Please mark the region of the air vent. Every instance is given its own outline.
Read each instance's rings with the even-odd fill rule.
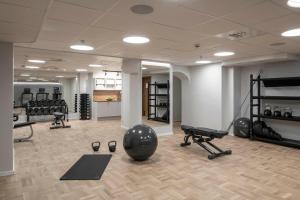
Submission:
[[[223,33],[216,35],[216,37],[223,38],[231,40],[241,40],[245,38],[248,38],[260,36],[265,34],[267,34],[261,31],[251,29],[247,28],[243,28],[245,29],[238,30],[234,30],[224,33]]]
[[[149,14],[153,12],[154,11],[153,7],[152,7],[148,5],[138,4],[140,5],[135,5],[130,8],[131,11],[136,14]]]

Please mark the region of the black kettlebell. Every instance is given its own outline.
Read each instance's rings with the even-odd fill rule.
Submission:
[[[98,152],[99,149],[101,144],[99,141],[95,141],[94,143],[93,141],[91,145],[94,151],[94,152]]]
[[[108,143],[109,151],[111,152],[115,152],[117,143],[116,141],[111,141],[109,142]]]

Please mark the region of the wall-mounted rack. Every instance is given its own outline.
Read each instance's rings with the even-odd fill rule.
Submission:
[[[300,117],[294,117],[288,118],[282,117],[268,116],[261,113],[261,107],[262,101],[267,100],[273,100],[296,101],[300,101],[300,96],[261,96],[261,89],[262,85],[265,87],[281,87],[300,86],[300,77],[295,77],[273,78],[261,78],[260,75],[255,79],[251,73],[250,78],[250,139],[257,140],[266,142],[285,146],[292,147],[300,148],[300,141],[288,139],[289,138],[283,138],[282,140],[278,140],[266,138],[259,137],[253,134],[253,123],[255,120],[260,121],[263,119],[278,120],[288,121],[295,122],[300,122]],[[257,87],[257,93],[258,94],[254,95],[254,85],[258,86]]]

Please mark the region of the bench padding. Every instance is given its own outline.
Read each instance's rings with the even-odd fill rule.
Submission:
[[[228,131],[221,131],[207,128],[199,127],[195,127],[184,125],[181,126],[181,127],[183,131],[187,134],[190,134],[202,136],[213,138],[222,138],[227,135],[228,135]]]

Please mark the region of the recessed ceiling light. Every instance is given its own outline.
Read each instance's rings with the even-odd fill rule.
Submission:
[[[33,63],[46,63],[46,61],[44,60],[40,60],[31,59],[27,60],[28,62]]]
[[[55,77],[59,78],[63,78],[65,76],[59,75]]]
[[[142,66],[142,70],[145,70],[149,68],[143,67]]]
[[[81,40],[80,43],[76,44],[70,46],[71,49],[85,51],[89,51],[94,50],[94,47],[90,46],[85,44],[84,40]]]
[[[25,68],[30,69],[39,69],[41,67],[35,66],[25,66]]]
[[[140,36],[131,36],[123,38],[123,42],[133,44],[142,44],[147,43],[151,40],[149,38]]]
[[[97,64],[90,64],[87,66],[96,68],[99,67],[103,67],[103,65]]]
[[[19,76],[25,77],[29,77],[31,75],[29,74],[22,74]]]
[[[32,79],[37,79],[37,77],[29,77],[29,79],[34,80]]]
[[[208,64],[212,63],[212,61],[206,60],[199,60],[194,63],[199,64]]]
[[[296,29],[294,29],[286,31],[281,34],[283,37],[295,37],[300,36],[300,28]]]
[[[300,0],[288,0],[287,3],[287,5],[291,7],[300,8]]]
[[[235,54],[234,52],[218,52],[213,55],[220,57],[231,56]]]
[[[76,69],[77,72],[86,72],[88,70],[86,69]]]
[[[150,61],[142,61],[141,64],[143,65],[154,66],[169,67],[172,65],[169,63],[156,62]]]

